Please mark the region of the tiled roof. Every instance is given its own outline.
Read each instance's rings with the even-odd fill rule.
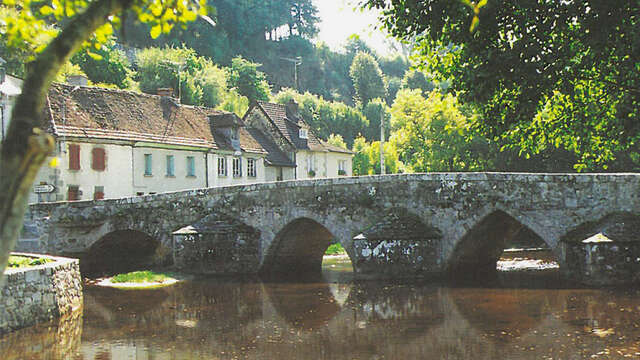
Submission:
[[[301,139],[299,136],[300,123],[306,125],[302,119],[291,119],[287,118],[286,109],[285,105],[266,102],[258,101],[258,105],[268,117],[276,126],[285,138],[299,150],[328,151],[319,138],[311,131],[308,132],[308,139]]]
[[[336,152],[348,154],[354,154],[354,152],[348,149],[339,147],[328,143],[329,142],[322,141],[322,145],[329,151],[332,152]]]
[[[268,165],[277,166],[292,167],[296,167],[296,164],[288,158],[286,154],[282,151],[280,149],[275,142],[265,135],[259,130],[254,128],[246,128],[255,140],[256,139],[262,147],[266,150],[268,154],[265,160]]]
[[[208,115],[227,117],[225,112],[214,110],[209,108],[176,104],[171,98],[125,91],[92,87],[76,87],[64,84],[52,84],[48,94],[48,107],[45,111],[45,123],[57,136],[74,136],[105,139],[141,141],[202,147],[225,150],[234,150],[228,138],[209,122]],[[241,149],[248,152],[261,153],[266,152],[242,125],[238,132]]]

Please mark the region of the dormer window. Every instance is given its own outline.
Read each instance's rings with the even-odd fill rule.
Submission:
[[[308,139],[308,130],[306,129],[302,129],[302,127],[299,131],[299,138],[304,139]]]

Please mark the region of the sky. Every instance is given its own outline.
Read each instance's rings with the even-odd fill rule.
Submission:
[[[320,32],[317,37],[317,41],[323,41],[333,50],[341,50],[348,37],[353,34],[357,34],[371,47],[379,53],[385,55],[389,55],[392,51],[389,46],[385,44],[386,34],[379,30],[374,29],[374,26],[377,22],[377,12],[371,11],[362,11],[355,8],[356,0],[313,0],[314,5],[318,8],[321,21],[319,25]]]

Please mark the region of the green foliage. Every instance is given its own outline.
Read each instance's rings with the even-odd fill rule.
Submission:
[[[115,275],[111,280],[114,283],[161,283],[170,280],[172,280],[175,275],[171,273],[157,272],[146,270],[142,271],[138,271]]]
[[[390,129],[390,121],[391,115],[388,108],[383,100],[378,98],[372,100],[366,104],[362,112],[369,122],[369,126],[364,134],[367,139],[371,141],[376,140],[380,141],[380,122],[384,117],[385,131],[386,136],[388,137]]]
[[[91,54],[85,49],[77,53],[72,59],[72,63],[78,65],[90,80],[95,83],[103,83],[116,85],[120,89],[130,88],[131,84],[131,79],[132,72],[131,65],[123,51],[116,49],[114,40],[112,39],[105,44],[98,50]],[[95,53],[100,56],[97,59]]]
[[[9,256],[7,268],[19,268],[33,266],[42,265],[46,263],[52,262],[54,261],[46,258],[35,258],[20,256]]]
[[[428,96],[430,92],[437,88],[432,80],[423,72],[418,70],[413,69],[406,72],[402,80],[401,89],[417,89],[421,90],[423,96]]]
[[[230,89],[225,95],[224,100],[218,108],[221,110],[232,112],[241,117],[245,115],[248,110],[249,106],[249,100],[245,97],[239,94],[234,89]]]
[[[209,60],[196,54],[194,50],[183,47],[179,48],[166,47],[164,48],[150,48],[140,51],[137,55],[138,68],[137,77],[140,83],[140,88],[143,92],[155,94],[158,88],[172,87],[177,94],[178,90],[178,78],[180,78],[180,94],[181,102],[187,104],[215,107],[224,102],[227,98],[226,72],[216,66]]]
[[[359,52],[354,58],[349,71],[349,74],[353,82],[356,96],[356,101],[363,107],[367,105],[369,101],[375,98],[385,98],[386,92],[384,76],[377,62],[373,56],[364,52]]]
[[[81,75],[86,77],[86,75],[78,65],[73,64],[70,62],[66,62],[61,68],[58,73],[55,79],[55,81],[60,82],[66,82],[69,76],[74,75]]]
[[[482,112],[482,130],[489,137],[504,144],[503,148],[518,152],[527,157],[545,159],[541,166],[553,169],[557,161],[549,155],[559,150],[573,154],[575,170],[639,170],[640,166],[631,154],[638,154],[640,135],[640,58],[637,52],[640,36],[637,30],[640,25],[640,4],[636,1],[591,2],[579,1],[505,1],[485,2],[430,0],[418,2],[403,0],[388,2],[368,0],[365,6],[384,9],[383,26],[398,38],[417,39],[414,59],[440,80],[452,79],[451,87],[463,96],[461,100],[477,106]]]
[[[348,149],[348,147],[343,138],[340,134],[331,134],[327,140],[327,143],[331,144],[331,145],[339,147],[344,149]]]
[[[25,51],[31,60],[35,54],[43,50],[50,40],[57,36],[59,26],[53,26],[67,23],[74,17],[83,16],[83,13],[92,2],[85,0],[77,0],[73,1],[57,0],[36,1],[32,0],[4,0],[3,5],[3,11],[0,11],[0,22],[2,26],[3,42],[8,50]],[[127,5],[140,22],[147,24],[150,28],[150,34],[154,38],[161,34],[170,32],[177,23],[181,25],[196,19],[198,15],[206,15],[207,11],[206,0],[185,1],[141,0]],[[83,43],[83,47],[89,56],[99,59],[101,55],[94,52],[101,49],[102,45],[108,42],[116,27],[121,24],[120,14],[112,14],[93,34],[87,34],[87,40]],[[43,37],[48,40],[42,42]]]
[[[406,166],[408,171],[417,172],[444,171],[478,171],[485,170],[489,167],[490,151],[488,141],[477,132],[474,126],[477,120],[475,116],[461,106],[452,94],[443,95],[436,91],[432,92],[426,100],[422,95],[420,90],[401,90],[392,107],[391,112],[392,116],[391,124],[394,131],[390,141],[399,152],[399,158]]]
[[[311,127],[315,134],[324,139],[328,139],[331,134],[340,134],[347,146],[351,146],[356,137],[365,133],[369,124],[367,120],[360,111],[343,103],[326,101],[321,97],[308,93],[300,94],[291,89],[284,89],[274,96],[274,101],[278,103],[284,104],[288,103],[290,99],[294,99],[299,105],[299,112],[301,116]]]
[[[369,143],[362,137],[355,139],[353,149],[354,155],[352,168],[354,176],[372,175],[381,173],[380,162],[380,142],[376,141]],[[399,152],[394,143],[390,142],[385,142],[383,146],[385,158],[385,173],[389,174],[402,172],[406,172],[404,165],[399,159]]]
[[[250,102],[261,100],[265,101],[269,99],[270,93],[270,87],[266,79],[265,74],[256,69],[261,65],[244,59],[241,57],[237,57],[232,60],[232,63],[228,80],[229,87],[234,88],[239,94],[248,98]]]
[[[336,243],[330,245],[325,252],[325,255],[343,255],[347,254],[345,249],[344,249],[340,243]]]

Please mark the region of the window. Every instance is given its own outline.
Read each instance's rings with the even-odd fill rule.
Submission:
[[[166,176],[169,177],[174,177],[175,175],[174,156],[172,155],[167,155],[166,158]]]
[[[347,175],[346,170],[346,160],[339,160],[338,163],[338,175]]]
[[[306,129],[301,129],[303,128],[299,129],[299,138],[304,139],[308,139],[308,130]]]
[[[218,157],[218,176],[226,176],[227,174],[226,158],[222,157]]]
[[[315,171],[315,160],[313,155],[311,154],[310,153],[307,157],[307,167],[308,171]]]
[[[233,176],[236,177],[241,177],[242,175],[241,158],[233,158]]]
[[[103,148],[93,148],[92,151],[92,169],[96,170],[97,171],[104,171],[106,167],[105,158],[105,149]]]
[[[80,200],[81,193],[78,186],[72,185],[71,184],[68,188],[67,200],[69,201],[73,201]]]
[[[94,200],[97,200],[104,199],[104,187],[102,186],[95,186],[94,191]]]
[[[145,170],[144,175],[147,176],[152,176],[152,154],[145,154],[144,156],[145,166]]]
[[[195,158],[192,156],[187,156],[186,160],[187,170],[187,177],[194,177],[196,176],[195,171]]]
[[[69,144],[68,148],[69,150],[69,170],[80,170],[80,146],[77,144]]]
[[[256,160],[254,159],[247,159],[247,175],[250,177],[255,177],[257,176],[256,165]]]

